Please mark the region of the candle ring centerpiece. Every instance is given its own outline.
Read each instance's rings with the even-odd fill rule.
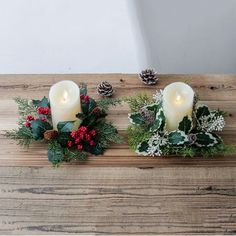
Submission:
[[[135,97],[128,97],[124,99],[130,106],[131,112],[128,116],[131,124],[128,128],[128,139],[129,145],[137,154],[147,156],[161,156],[176,155],[193,157],[194,156],[209,156],[227,154],[234,152],[234,147],[225,144],[223,140],[218,133],[223,130],[225,123],[226,112],[219,110],[212,110],[207,106],[199,103],[197,95],[188,84],[180,82],[176,82],[169,85],[163,90],[157,91],[153,98],[145,94],[139,94]]]
[[[34,141],[44,142],[48,144],[48,160],[54,165],[58,165],[63,162],[69,162],[73,160],[84,160],[90,154],[95,155],[99,155],[104,153],[111,143],[122,143],[123,141],[114,125],[106,120],[107,113],[110,106],[114,106],[122,102],[118,99],[109,98],[96,101],[87,94],[87,88],[86,84],[78,85],[72,81],[66,81],[61,81],[52,86],[49,93],[49,100],[45,97],[41,100],[30,100],[18,97],[14,99],[18,105],[19,115],[19,128],[10,131],[6,131],[5,136],[18,141],[18,144],[27,147]]]

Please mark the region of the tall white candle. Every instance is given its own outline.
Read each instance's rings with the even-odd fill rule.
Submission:
[[[179,82],[175,82],[166,86],[163,92],[163,106],[164,112],[166,119],[166,127],[168,131],[172,131],[178,129],[178,124],[182,121],[183,117],[187,115],[192,116],[193,103],[194,97],[194,92],[192,88],[188,85],[185,83]]]
[[[52,120],[54,129],[57,130],[57,125],[59,122],[66,121],[72,121],[77,120],[76,115],[77,114],[82,111],[81,110],[80,95],[80,90],[78,85],[72,81],[66,80],[65,81],[61,81],[57,83],[52,86],[49,92],[49,97],[51,109]]]

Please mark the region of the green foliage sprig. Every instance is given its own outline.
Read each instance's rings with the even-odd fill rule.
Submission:
[[[192,117],[186,116],[183,119],[179,124],[178,129],[169,132],[166,128],[166,119],[164,113],[162,102],[162,90],[155,95],[154,94],[153,99],[146,94],[139,94],[133,97],[125,98],[125,101],[129,104],[131,112],[129,116],[131,124],[127,129],[128,135],[128,141],[130,148],[138,153],[138,154],[146,156],[158,156],[177,155],[186,157],[203,156],[226,155],[235,152],[235,147],[228,145],[227,146],[217,132],[221,131],[224,129],[226,113],[220,110],[211,110],[205,105],[200,105],[196,96],[194,100],[193,111]]]
[[[19,127],[20,128],[5,132],[5,136],[11,139],[16,140],[18,144],[27,147],[34,141],[45,141],[48,145],[48,159],[53,165],[57,166],[64,162],[79,160],[85,161],[89,154],[96,155],[102,154],[108,148],[111,143],[123,143],[123,138],[119,135],[115,126],[106,120],[107,113],[110,106],[115,106],[121,103],[121,100],[117,99],[105,99],[97,101],[87,95],[87,84],[80,84],[81,99],[81,106],[82,112],[77,115],[78,120],[73,121],[59,122],[57,126],[57,130],[53,130],[50,109],[50,104],[47,98],[45,97],[41,100],[30,100],[18,97],[14,99],[18,105],[19,115]]]

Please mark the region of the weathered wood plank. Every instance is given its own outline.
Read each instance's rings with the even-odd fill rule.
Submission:
[[[60,80],[68,79],[73,80],[78,83],[81,82],[86,82],[89,87],[89,91],[91,95],[96,96],[96,87],[101,81],[108,80],[113,84],[116,91],[116,96],[122,96],[133,95],[140,90],[144,90],[152,93],[157,89],[163,88],[168,84],[175,81],[181,81],[188,82],[199,94],[202,100],[217,101],[236,101],[236,75],[160,75],[160,80],[156,86],[146,86],[140,82],[137,75],[117,74],[81,74],[79,75],[0,75],[0,79],[1,83],[0,88],[0,99],[12,98],[12,96],[20,96],[40,98],[43,95],[47,95],[50,87],[54,83]]]
[[[163,169],[89,168],[79,170],[75,167],[55,169],[51,168],[6,168],[0,167],[0,174],[0,234],[46,234],[69,233],[80,234],[84,233],[95,234],[176,234],[235,234],[236,224],[236,175],[235,168],[167,168]]]

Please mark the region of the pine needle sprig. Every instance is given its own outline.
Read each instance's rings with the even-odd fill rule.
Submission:
[[[23,125],[25,121],[25,117],[28,115],[35,115],[37,114],[35,105],[31,102],[31,100],[25,98],[17,97],[13,99],[15,100],[14,101],[18,104],[18,106],[19,122],[18,123],[19,125]]]
[[[120,144],[124,142],[123,138],[118,134],[117,130],[111,123],[101,122],[95,127],[95,128],[98,133],[99,137],[99,142],[100,144],[104,149],[108,147],[111,143],[116,143]]]
[[[121,104],[122,102],[122,100],[121,99],[109,98],[105,98],[97,101],[97,105],[106,112],[108,111],[111,106],[116,106]]]
[[[122,100],[124,100],[124,102],[128,103],[129,107],[130,107],[131,112],[138,112],[143,106],[148,105],[154,102],[153,98],[146,93],[144,92],[142,93],[140,93],[135,96],[131,97],[126,97]]]
[[[9,131],[6,131],[4,134],[4,136],[10,139],[17,141],[18,145],[28,148],[30,144],[31,144],[34,139],[33,140],[33,136],[30,130],[24,126],[22,126],[22,127],[18,129],[14,129]]]
[[[69,162],[73,160],[86,160],[88,156],[89,155],[85,152],[76,150],[72,151],[67,148],[65,150],[64,148],[64,153],[66,161]]]

